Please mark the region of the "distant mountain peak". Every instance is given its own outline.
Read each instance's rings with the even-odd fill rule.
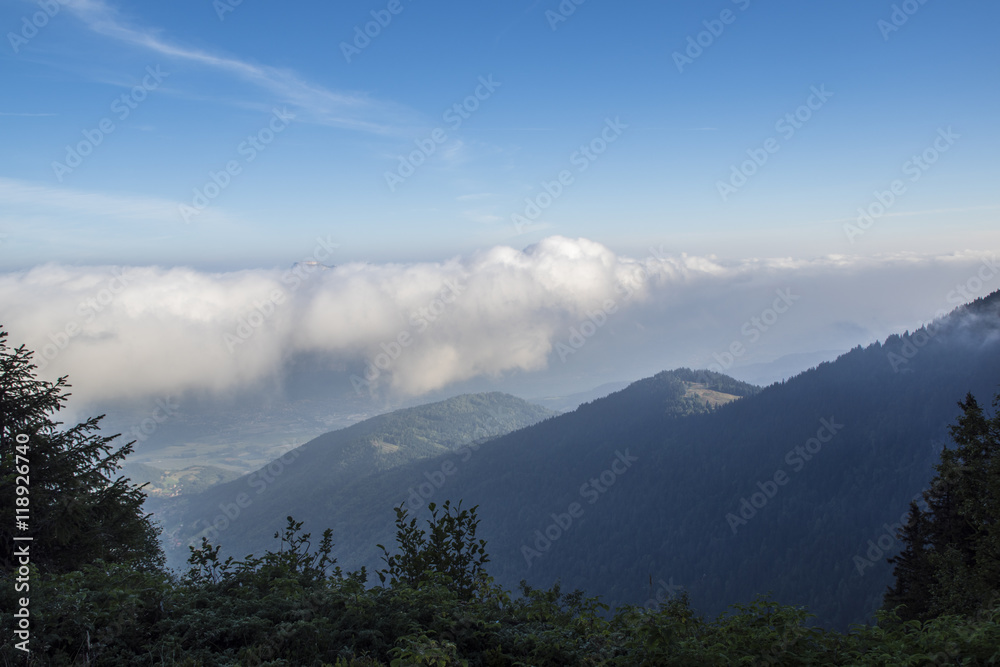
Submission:
[[[311,271],[316,269],[323,270],[333,269],[335,266],[326,265],[320,262],[313,260],[304,260],[302,261],[294,262],[291,267],[291,269],[304,268]]]

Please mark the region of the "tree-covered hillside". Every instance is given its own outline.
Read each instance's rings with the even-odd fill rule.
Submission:
[[[958,310],[932,327],[857,349],[792,379],[755,393],[754,388],[720,384],[729,380],[692,371],[662,373],[565,414],[489,442],[467,456],[429,459],[355,480],[333,493],[285,505],[286,511],[315,525],[331,526],[339,536],[340,561],[351,567],[376,565],[379,554],[371,545],[388,540],[395,505],[460,498],[479,505],[492,555],[491,571],[502,585],[513,587],[523,578],[544,588],[556,581],[600,595],[610,604],[641,603],[662,587],[687,591],[695,608],[712,614],[769,590],[782,603],[808,606],[824,625],[843,628],[872,617],[892,576],[888,559],[901,548],[896,532],[914,499],[928,483],[963,395],[992,396],[1000,376],[999,295]],[[708,379],[725,391],[746,393],[745,399],[694,414],[682,403],[689,381]],[[232,530],[217,536],[225,546]]]
[[[460,461],[470,455],[485,440],[528,426],[557,413],[509,395],[496,392],[460,396],[430,404],[391,412],[318,437],[293,450],[254,473],[225,484],[217,485],[198,495],[148,503],[165,529],[170,564],[181,565],[186,557],[188,544],[207,535],[224,543],[240,555],[263,548],[290,513],[311,521],[325,518],[303,508],[321,504],[340,493],[347,485],[402,465],[446,454]]]
[[[481,505],[494,555],[493,572],[505,586],[524,578],[543,587],[556,580],[603,596],[609,603],[640,603],[649,597],[649,577],[687,590],[695,607],[713,613],[771,590],[779,602],[807,606],[823,623],[841,628],[871,618],[892,575],[887,558],[900,549],[894,531],[933,474],[933,466],[949,436],[947,427],[959,413],[957,402],[969,391],[984,400],[993,395],[1000,379],[1000,293],[955,312],[932,327],[851,351],[834,361],[709,413],[678,417],[663,413],[655,390],[624,392],[488,444],[455,481],[450,496]],[[621,451],[636,459],[632,466],[601,479]],[[402,470],[382,488],[409,485]],[[569,526],[565,517],[574,502],[584,511]],[[365,498],[351,508],[359,512]]]
[[[353,566],[371,565],[376,556],[370,545],[390,538],[394,505],[406,501],[415,512],[445,493],[489,441],[489,437],[508,433],[552,415],[550,411],[505,394],[493,393],[461,396],[438,403],[390,413],[317,438],[248,477],[212,488],[201,495],[149,503],[166,529],[168,561],[176,566],[189,546],[205,535],[221,543],[226,554],[238,556],[263,550],[288,514],[336,528],[349,526],[353,537],[342,544],[342,559]],[[625,413],[634,409],[649,409],[674,416],[711,413],[714,408],[691,389],[698,386],[728,397],[751,395],[760,389],[719,374],[681,369],[644,380],[599,401]],[[514,470],[520,464],[504,462]],[[591,403],[576,410],[587,412]]]
[[[374,571],[343,569],[332,530],[315,542],[291,516],[275,535],[281,546],[254,557],[224,560],[208,541],[190,550],[190,568],[180,576],[164,570],[153,527],[139,509],[144,493],[117,473],[131,446],[94,435],[99,417],[67,430],[52,418],[65,400],[65,382],[38,382],[27,350],[7,348],[0,330],[0,497],[8,511],[4,522],[32,540],[17,542],[5,527],[0,562],[0,659],[6,665],[236,665],[370,667],[439,666],[590,665],[612,667],[675,665],[991,665],[1000,661],[1000,584],[996,579],[1000,554],[996,547],[997,463],[1000,458],[1000,416],[986,414],[967,396],[926,498],[934,500],[926,522],[913,515],[903,535],[911,548],[921,546],[920,526],[930,524],[933,549],[926,567],[913,560],[898,560],[896,591],[927,594],[922,610],[911,594],[902,607],[880,611],[877,625],[857,627],[846,635],[813,627],[807,610],[762,599],[710,620],[691,609],[686,593],[662,583],[642,606],[625,606],[608,618],[606,605],[578,590],[567,594],[559,585],[538,589],[522,581],[516,595],[491,578],[492,556],[477,506],[428,503],[426,527],[402,504],[394,510],[395,540],[376,546],[382,561]],[[959,597],[946,584],[959,563],[970,584]],[[634,462],[628,448],[615,469],[626,475]],[[954,517],[964,529],[940,531]],[[668,389],[674,384],[661,378],[652,386]],[[923,621],[902,622],[900,616],[920,616]],[[647,403],[663,411],[660,400]]]

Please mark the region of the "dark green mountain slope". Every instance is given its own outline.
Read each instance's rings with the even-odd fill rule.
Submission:
[[[965,392],[972,391],[986,403],[1000,387],[1000,296],[999,292],[955,312],[935,326],[852,351],[836,360],[710,413],[674,418],[662,409],[655,378],[556,418],[489,443],[447,490],[446,497],[482,504],[483,536],[491,541],[492,571],[506,585],[523,578],[542,586],[561,576],[564,585],[604,595],[608,602],[644,603],[659,589],[687,588],[696,606],[711,613],[771,590],[784,603],[807,605],[823,623],[843,627],[874,612],[892,573],[886,558],[898,549],[894,530],[912,500],[926,486]],[[383,490],[408,484],[402,469],[386,481]],[[635,461],[611,474],[620,452]],[[580,516],[566,518],[575,502]]]
[[[898,549],[894,527],[932,477],[932,467],[948,438],[946,426],[960,413],[956,403],[970,390],[986,403],[1000,386],[1000,293],[955,311],[932,327],[853,350],[834,361],[756,393],[727,378],[683,370],[654,376],[576,410],[482,444],[478,449],[412,463],[349,482],[337,492],[319,493],[296,483],[297,495],[268,505],[274,516],[245,514],[217,538],[235,554],[258,548],[238,525],[280,520],[283,511],[315,528],[333,527],[337,554],[344,567],[379,564],[375,542],[389,543],[394,505],[463,500],[480,506],[480,535],[489,541],[489,571],[510,588],[522,578],[543,587],[560,577],[564,586],[602,595],[608,603],[637,603],[686,589],[697,609],[713,613],[771,590],[779,602],[807,605],[823,624],[841,627],[866,618],[876,609],[892,573],[886,559]],[[707,412],[682,405],[696,380],[719,391],[747,396]]]
[[[173,566],[182,564],[190,541],[204,535],[223,545],[228,554],[240,556],[265,549],[288,514],[312,524],[334,527],[338,538],[338,556],[343,563],[376,565],[374,544],[389,540],[393,534],[393,507],[406,500],[417,511],[433,500],[439,502],[452,492],[450,486],[478,456],[488,439],[537,422],[552,412],[508,395],[494,393],[457,397],[444,402],[390,413],[317,438],[246,478],[212,488],[205,493],[169,503],[149,504],[166,528],[168,557]],[[674,416],[711,412],[711,403],[756,393],[760,389],[716,373],[697,373],[684,369],[648,378],[597,402],[620,415],[640,408]],[[585,423],[583,431],[567,431],[563,437],[572,439],[584,438],[602,425]],[[532,456],[546,456],[544,446],[523,460],[530,463]],[[486,475],[508,474],[505,469],[484,470]],[[395,467],[407,470],[397,477],[391,474]],[[502,507],[514,506],[505,498]],[[509,468],[520,464],[503,462]]]
[[[198,495],[164,501],[152,499],[147,503],[163,526],[170,563],[175,566],[183,563],[187,553],[186,545],[191,536],[208,531],[210,537],[223,533],[219,538],[223,542],[252,550],[271,541],[274,530],[281,527],[288,513],[307,515],[299,510],[304,503],[315,505],[351,483],[377,473],[411,462],[462,450],[465,446],[530,425],[555,414],[550,410],[506,394],[490,393],[458,396],[444,401],[381,415],[346,428],[319,436],[257,471],[232,482],[215,486]]]

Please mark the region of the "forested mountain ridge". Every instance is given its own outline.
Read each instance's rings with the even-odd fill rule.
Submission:
[[[608,620],[601,604],[583,593],[521,586],[517,597],[491,579],[493,546],[482,540],[477,508],[430,504],[429,535],[403,507],[395,510],[395,546],[375,548],[388,558],[375,586],[365,571],[344,571],[330,530],[317,543],[289,516],[278,549],[236,561],[219,559],[219,550],[207,544],[191,553],[191,567],[182,577],[165,572],[153,529],[141,508],[142,490],[114,472],[132,445],[118,448],[97,433],[99,417],[62,432],[50,417],[65,399],[63,378],[54,384],[33,380],[29,351],[7,349],[0,332],[0,441],[18,443],[4,450],[0,494],[14,507],[14,452],[32,465],[31,515],[20,528],[41,538],[26,548],[8,539],[0,563],[0,601],[5,610],[0,656],[11,665],[27,656],[30,664],[335,664],[342,667],[423,664],[651,665],[814,664],[891,665],[900,664],[995,664],[1000,657],[1000,611],[996,575],[1000,554],[995,518],[1000,496],[1000,393],[988,415],[966,394],[931,485],[922,496],[931,500],[930,534],[918,522],[907,525],[906,544],[919,549],[929,534],[935,550],[926,562],[912,549],[897,565],[896,602],[901,594],[908,607],[881,611],[876,626],[856,626],[847,635],[813,628],[808,609],[759,600],[710,621],[690,607],[684,586],[649,575],[649,597],[641,607],[624,607]],[[543,531],[551,540],[535,558],[552,560],[554,549],[593,518],[642,467],[637,448],[617,449],[609,467],[580,486],[580,496],[595,499],[585,510],[574,502]],[[693,386],[665,373],[646,385],[638,416],[647,421],[658,416],[669,434],[680,425],[725,414],[754,400],[735,401],[717,410],[685,416],[660,400],[665,394],[687,395]],[[814,437],[785,454],[791,472],[802,472],[842,440],[848,426],[834,418],[821,418]],[[950,320],[951,333],[976,334],[957,345],[940,326],[926,334],[950,346],[990,354],[979,361],[996,361],[989,311],[978,322]],[[889,352],[914,362],[932,339],[906,336]],[[764,511],[791,482],[775,473],[773,482],[757,483]],[[398,484],[409,465],[377,473],[366,480]],[[490,452],[511,453],[487,443],[470,454],[469,463]],[[958,575],[967,589],[959,594],[941,585]],[[572,455],[587,451],[580,438]],[[597,403],[580,410],[593,417]],[[963,566],[958,561],[970,554],[976,558]]]
[[[910,501],[926,487],[965,392],[991,397],[1000,382],[998,295],[994,294],[919,330],[853,350],[833,361],[755,393],[753,387],[718,386],[746,394],[745,399],[693,414],[678,405],[692,380],[721,377],[687,370],[659,374],[576,410],[488,442],[463,460],[439,457],[387,470],[347,484],[340,492],[315,500],[306,493],[286,510],[312,525],[333,527],[341,562],[350,567],[378,564],[377,544],[391,531],[393,505],[452,499],[480,505],[481,533],[491,544],[491,571],[501,584],[512,587],[522,578],[541,587],[560,579],[567,588],[579,587],[612,603],[643,603],[665,588],[688,591],[695,608],[712,613],[772,590],[779,602],[808,606],[824,625],[841,627],[870,618],[892,576],[887,559],[899,546],[894,532]],[[221,543],[249,544],[233,538],[245,528],[231,528],[218,536]]]
[[[354,497],[364,497],[380,509],[379,529],[364,545],[366,559],[375,543],[389,534],[393,505],[410,499],[414,510],[420,510],[433,495],[488,440],[556,415],[551,411],[503,393],[460,395],[448,400],[389,413],[316,438],[245,478],[211,488],[199,495],[166,500],[152,499],[147,503],[164,528],[168,562],[178,566],[188,556],[187,546],[206,536],[221,543],[228,553],[241,554],[265,548],[290,513],[309,521],[352,521],[340,512]],[[680,369],[643,380],[602,400],[629,410],[643,405],[655,411],[676,416],[711,412],[714,402],[753,394],[760,389],[716,373]],[[424,470],[419,482],[391,490],[370,499],[368,487],[394,466]],[[429,468],[420,462],[435,456],[443,457]],[[359,542],[350,540],[343,543],[344,550]],[[590,403],[577,409],[587,411]],[[357,516],[368,516],[367,510]]]
[[[630,412],[608,401],[597,401],[570,418],[576,425],[553,420],[494,442],[457,482],[449,497],[482,504],[484,528],[494,548],[493,572],[507,585],[523,577],[540,586],[560,577],[565,585],[603,594],[608,602],[641,602],[649,597],[649,577],[689,591],[695,607],[713,612],[771,590],[781,602],[806,605],[825,624],[841,627],[871,617],[892,574],[886,559],[898,546],[893,529],[926,484],[967,390],[987,400],[1000,384],[1000,294],[992,294],[922,329],[867,346],[710,413],[671,420],[635,402]],[[573,502],[581,502],[580,486],[609,467],[617,451],[627,450],[639,461],[566,530],[548,530],[560,536],[545,550],[546,539],[538,539]],[[495,480],[482,473],[535,453],[546,446],[548,456]],[[517,516],[495,509],[498,498],[518,498]],[[527,563],[524,546],[543,554]],[[552,480],[566,480],[556,491]]]
[[[242,508],[237,500],[242,494],[259,505],[248,513],[255,514],[268,507],[275,511],[267,513],[275,519],[259,529],[260,534],[269,539],[288,513],[309,493],[333,494],[346,484],[413,461],[466,450],[483,440],[527,426],[557,414],[550,410],[507,394],[495,392],[464,395],[430,404],[399,410],[365,420],[349,427],[324,434],[291,451],[255,472],[230,482],[214,486],[195,496],[183,496],[170,500],[152,499],[146,504],[164,527],[168,558],[173,565],[181,564],[187,556],[186,544],[195,533],[206,532],[220,515],[219,525],[235,523],[237,511],[244,515],[251,503],[244,499]]]
[[[634,382],[624,389],[614,392],[603,398],[583,404],[577,411],[597,404],[604,410],[634,410],[672,416],[682,416],[712,412],[716,401],[707,401],[698,393],[707,391],[730,399],[755,395],[760,392],[760,388],[719,373],[681,368],[670,371],[663,371],[651,377]]]

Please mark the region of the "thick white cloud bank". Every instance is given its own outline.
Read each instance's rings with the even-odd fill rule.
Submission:
[[[970,253],[940,257],[901,256],[873,258],[755,259],[726,264],[713,258],[669,255],[652,248],[646,257],[626,258],[591,240],[553,237],[522,250],[501,246],[439,263],[341,265],[328,269],[303,263],[291,269],[209,273],[183,268],[38,266],[27,272],[0,274],[0,323],[10,334],[9,343],[31,347],[44,377],[69,374],[75,394],[89,400],[111,400],[203,390],[222,393],[279,378],[297,354],[317,355],[349,373],[357,390],[417,396],[472,378],[549,370],[569,376],[588,363],[618,369],[620,376],[651,374],[670,365],[726,366],[788,353],[864,343],[1000,288],[994,254]]]

